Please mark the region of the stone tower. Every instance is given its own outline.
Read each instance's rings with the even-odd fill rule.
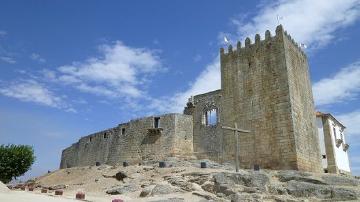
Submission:
[[[222,98],[220,120],[220,125],[233,126],[235,121],[240,128],[250,130],[250,134],[240,134],[240,167],[250,168],[258,164],[261,168],[282,169],[291,169],[316,172],[321,172],[321,160],[315,118],[315,111],[307,59],[305,54],[284,30],[280,24],[276,29],[276,36],[271,36],[270,31],[266,31],[265,40],[261,40],[259,35],[255,35],[255,43],[252,44],[248,37],[245,41],[245,48],[238,42],[236,51],[230,45],[227,52],[220,50],[221,68],[221,84]],[[234,159],[235,141],[233,133],[229,131],[223,131],[223,161]]]

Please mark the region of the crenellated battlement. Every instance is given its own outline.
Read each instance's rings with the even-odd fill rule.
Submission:
[[[275,36],[272,36],[270,31],[268,30],[265,31],[265,38],[266,39],[262,40],[260,35],[258,34],[255,35],[255,40],[254,44],[248,36],[245,40],[245,46],[242,46],[241,42],[239,40],[236,45],[236,49],[235,50],[231,44],[227,47],[227,51],[226,52],[224,48],[220,48],[220,53],[221,57],[225,57],[231,55],[237,55],[241,53],[242,52],[248,52],[260,47],[260,46],[268,44],[272,42],[278,42],[282,41],[286,39],[294,45],[294,46],[299,52],[302,56],[306,58],[306,55],[299,45],[295,41],[286,31],[285,32],[282,25],[278,25],[275,32]]]

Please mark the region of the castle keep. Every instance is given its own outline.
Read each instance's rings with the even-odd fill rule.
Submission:
[[[281,25],[276,28],[276,35],[272,37],[270,31],[266,31],[264,41],[257,33],[254,44],[248,37],[243,47],[239,41],[235,50],[230,44],[228,50],[220,49],[221,76],[221,89],[203,94],[191,97],[184,110],[184,114],[169,114],[156,117],[149,117],[131,121],[120,125],[114,128],[81,138],[78,142],[63,151],[60,168],[76,166],[93,165],[98,162],[112,165],[126,161],[135,163],[150,160],[161,160],[170,156],[195,156],[200,159],[206,158],[219,162],[233,162],[235,158],[235,137],[233,132],[222,129],[223,125],[233,127],[235,123],[242,129],[251,131],[240,135],[240,167],[251,168],[255,165],[270,169],[290,169],[317,172],[323,171],[312,91],[309,75],[309,69],[306,55],[283,29]]]

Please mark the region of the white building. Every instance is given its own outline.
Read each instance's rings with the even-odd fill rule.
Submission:
[[[348,152],[349,145],[346,140],[344,132],[345,126],[337,120],[329,113],[325,114],[326,113],[317,112],[316,114],[318,133],[319,135],[320,149],[322,157],[322,165],[325,173],[347,174],[351,174]]]

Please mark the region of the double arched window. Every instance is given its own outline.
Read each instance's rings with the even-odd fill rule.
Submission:
[[[218,121],[218,109],[216,108],[212,108],[208,110],[205,110],[203,116],[202,120],[202,124],[208,126],[212,126],[217,125]]]

